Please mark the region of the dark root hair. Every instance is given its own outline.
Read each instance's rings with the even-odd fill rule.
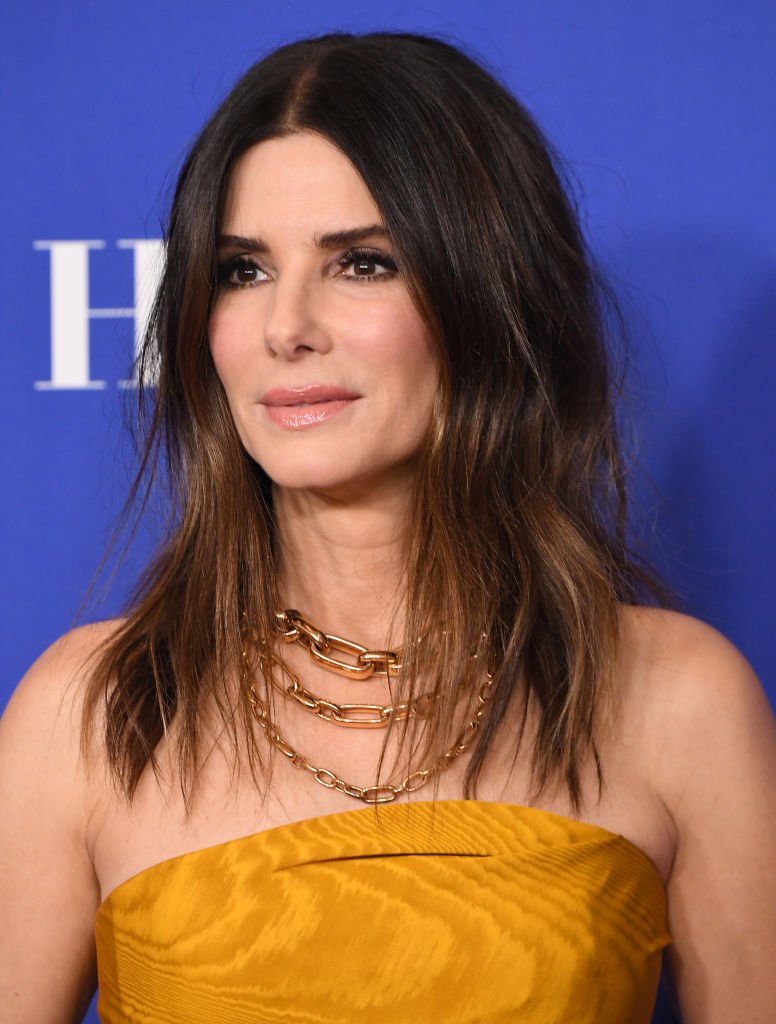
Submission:
[[[103,700],[108,757],[117,782],[130,799],[160,740],[173,722],[182,786],[189,797],[196,778],[204,702],[214,698],[237,759],[244,747],[255,781],[267,781],[269,760],[252,726],[249,704],[225,685],[239,663],[245,620],[268,637],[277,600],[271,484],[240,444],[208,347],[208,321],[217,287],[216,240],[231,169],[241,154],[261,141],[300,131],[315,131],[338,147],[356,167],[378,205],[416,306],[439,343],[443,368],[438,411],[418,476],[414,520],[408,524],[405,637],[430,636],[432,642],[410,649],[398,685],[403,701],[417,694],[418,678],[438,695],[440,714],[421,732],[413,719],[396,724],[409,765],[449,747],[456,703],[483,630],[486,660],[494,672],[494,691],[466,769],[465,794],[470,796],[510,701],[523,699],[523,728],[530,701],[539,715],[532,749],[535,794],[553,780],[564,783],[575,807],[580,805],[582,762],[596,753],[596,735],[612,704],[620,606],[660,594],[659,587],[627,550],[624,472],[618,444],[605,333],[606,304],[549,146],[525,109],[483,68],[450,44],[416,35],[381,33],[362,36],[330,35],[284,45],[244,74],[197,139],[180,173],[166,236],[166,266],[142,357],[141,380],[159,371],[156,395],[145,389],[147,443],[134,498],[163,464],[173,500],[169,535],[138,587],[127,617],[98,654],[85,713],[85,737]]]

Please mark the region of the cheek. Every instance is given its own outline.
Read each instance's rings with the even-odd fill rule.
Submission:
[[[365,349],[376,372],[391,380],[408,388],[408,394],[417,394],[419,390],[435,389],[439,376],[439,360],[437,346],[425,324],[419,317],[413,306],[407,308],[393,309],[390,313],[372,322],[370,328]]]
[[[222,385],[235,427],[243,445],[252,456],[256,458],[251,442],[251,428],[247,413],[255,397],[257,373],[255,362],[255,344],[252,344],[250,334],[246,331],[243,318],[235,316],[228,308],[213,310],[208,326],[209,349],[216,373]]]
[[[231,387],[239,382],[246,368],[249,350],[245,333],[241,328],[239,317],[232,316],[227,309],[216,309],[211,315],[208,327],[209,347],[216,371],[230,398]]]
[[[406,323],[404,333],[399,342],[400,346],[397,363],[401,368],[401,385],[407,401],[408,420],[415,421],[415,431],[425,431],[430,421],[432,410],[440,379],[440,368],[438,347],[424,325],[414,320]]]

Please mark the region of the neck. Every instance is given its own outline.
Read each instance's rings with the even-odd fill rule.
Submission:
[[[402,631],[408,502],[396,494],[350,495],[346,500],[317,492],[276,488],[273,495],[278,545],[278,578],[282,607],[293,607],[323,631],[343,635],[376,650],[397,642]]]

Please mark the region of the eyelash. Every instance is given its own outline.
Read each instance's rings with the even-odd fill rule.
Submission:
[[[384,268],[385,273],[364,275],[353,275],[352,279],[358,281],[373,281],[379,278],[391,278],[398,270],[396,262],[386,253],[379,250],[366,248],[352,248],[343,255],[338,262],[340,266],[344,268],[359,262],[373,264]]]
[[[375,249],[355,247],[349,250],[337,260],[338,266],[344,269],[359,262],[375,265],[384,269],[382,273],[356,275],[343,275],[349,279],[360,283],[392,278],[398,270],[396,262],[386,253]],[[264,282],[261,281],[237,282],[231,278],[238,271],[251,270],[262,271],[261,266],[252,258],[245,256],[234,256],[221,261],[218,266],[218,282],[220,287],[226,289],[237,289],[252,288]]]

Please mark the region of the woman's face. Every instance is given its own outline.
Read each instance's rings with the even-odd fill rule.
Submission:
[[[334,145],[315,133],[303,132],[258,144],[243,155],[234,169],[220,230],[219,255],[221,285],[209,324],[211,353],[241,439],[247,451],[278,486],[340,492],[384,482],[400,485],[408,480],[429,425],[438,381],[436,346],[412,301],[374,200],[353,165]]]

